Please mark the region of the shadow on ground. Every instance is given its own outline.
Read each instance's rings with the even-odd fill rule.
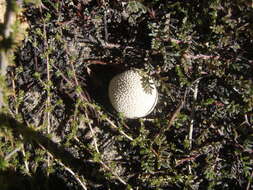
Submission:
[[[76,158],[68,151],[62,146],[57,144],[51,140],[47,137],[38,132],[37,132],[7,115],[1,113],[0,118],[1,128],[4,127],[10,128],[14,133],[21,134],[23,137],[25,142],[36,143],[44,147],[48,152],[54,156],[54,158],[62,162],[66,166],[72,169],[76,174],[81,175],[87,180],[91,182],[91,184],[97,184],[98,187],[109,187],[113,189],[122,188],[121,183],[113,180],[106,179],[105,175],[100,169],[101,167],[99,163],[92,162],[85,160],[83,160]],[[7,171],[0,173],[0,180],[11,179],[7,176],[13,176],[13,180],[10,187],[15,186],[9,190],[14,190],[16,185],[20,182],[25,181],[44,180],[49,183],[45,183],[50,186],[51,181],[55,181],[54,185],[61,181],[57,176],[49,176],[49,178],[45,177],[46,176],[40,174],[36,177],[24,176],[19,174],[12,171]],[[15,183],[15,179],[17,179],[17,183]],[[62,187],[65,185],[61,183]],[[24,189],[29,189],[28,187]]]

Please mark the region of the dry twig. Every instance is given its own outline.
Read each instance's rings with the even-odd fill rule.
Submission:
[[[246,189],[246,190],[250,190],[251,183],[253,178],[253,170],[250,177],[250,180],[249,178],[248,183]]]
[[[189,132],[189,148],[191,151],[192,147],[192,140],[193,132],[194,122],[195,112],[195,108],[193,107],[191,115],[190,127]],[[194,93],[193,98],[194,102],[193,105],[195,105],[195,103],[197,100],[198,90],[198,86],[199,80],[197,80],[193,91]],[[189,164],[189,173],[192,174],[191,164],[190,166]]]
[[[5,159],[6,161],[10,159],[13,155],[22,149],[22,146],[20,146],[16,148],[4,157],[4,161]]]
[[[62,162],[58,160],[58,163],[65,168],[65,170],[69,172],[76,180],[81,186],[84,190],[88,190],[87,189],[85,185],[81,180],[74,172],[74,171],[69,168],[70,167],[65,166]]]
[[[193,131],[194,117],[195,113],[195,109],[194,107],[192,111],[191,118],[192,118],[190,124],[189,136],[190,150],[192,147],[192,139]],[[194,96],[193,94],[194,103],[195,105],[196,100],[197,102],[198,88],[198,82],[200,81],[197,81],[195,86],[194,89]]]
[[[76,173],[68,167],[59,160],[58,159],[54,159],[63,167],[64,167],[64,169],[70,173],[76,180],[81,186],[83,189],[83,190],[87,190],[86,186],[85,185],[77,175],[78,174],[74,174]],[[54,156],[49,152],[48,151],[43,145],[39,144],[40,147],[47,152],[50,156],[51,157],[53,158]]]

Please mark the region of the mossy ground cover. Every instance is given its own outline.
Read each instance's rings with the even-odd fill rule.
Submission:
[[[193,189],[253,189],[253,80],[253,4],[249,1],[212,0],[208,1],[176,1],[154,0],[150,1],[86,0],[43,0],[36,3],[28,2],[23,3],[23,14],[29,25],[28,34],[19,48],[15,50],[14,64],[9,66],[6,83],[8,87],[8,113],[1,113],[0,134],[0,189],[6,190],[18,189],[22,190],[53,189]],[[154,78],[159,94],[159,101],[153,113],[144,118],[131,120],[125,118],[115,112],[108,101],[107,90],[110,79],[116,74],[131,68],[141,69]]]

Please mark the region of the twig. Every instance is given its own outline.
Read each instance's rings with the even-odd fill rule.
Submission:
[[[105,41],[108,42],[108,34],[107,21],[107,7],[105,6],[104,14],[103,18],[104,26],[105,37]]]
[[[169,121],[168,125],[168,129],[172,126],[176,118],[180,112],[183,107],[185,103],[186,97],[188,93],[188,88],[185,92],[183,100],[181,101],[177,108],[174,112],[170,120]]]
[[[30,172],[27,160],[25,159],[26,155],[25,153],[24,144],[22,144],[22,152],[24,159],[25,168],[26,168],[28,174],[30,174]]]
[[[244,115],[245,121],[240,124],[240,126],[244,125],[245,124],[249,126],[251,126],[251,124],[248,118],[248,115],[246,114]]]
[[[112,173],[119,181],[125,185],[127,184],[117,173],[113,172],[113,170],[102,161],[99,161],[99,162],[104,168]],[[76,141],[80,143],[79,139],[75,137],[75,140],[78,140]],[[97,148],[96,147],[96,152],[99,153],[100,153]]]
[[[5,159],[6,161],[10,159],[14,154],[21,150],[22,146],[20,146],[18,147],[4,157],[4,161]]]
[[[250,190],[251,182],[253,178],[253,170],[250,177],[250,180],[249,178],[248,183],[246,189],[246,190]]]
[[[195,109],[193,108],[191,116],[192,118],[190,123],[189,138],[189,144],[191,150],[192,147],[192,142],[193,128],[194,121]],[[195,86],[194,91],[194,95],[193,97],[194,101],[194,105],[196,101],[197,101],[198,89],[198,82],[200,81],[198,81]]]
[[[48,86],[50,83],[51,78],[50,75],[50,70],[49,57],[47,51],[46,53],[46,61],[47,77],[47,94],[46,109],[48,110],[47,113],[47,134],[50,134],[51,130],[50,111],[47,109],[49,108],[51,103],[50,92],[50,87]],[[43,28],[44,38],[45,36],[44,44],[46,48],[45,52],[46,51],[48,50],[49,47],[48,46],[47,40],[48,42],[46,28],[44,19],[43,21]],[[50,165],[50,156],[51,155],[47,154],[47,164],[49,168]]]
[[[104,27],[105,41],[108,42],[108,35],[107,20],[107,5],[108,3],[104,0],[102,0],[102,2],[104,9],[104,13],[103,17]]]
[[[12,88],[13,92],[14,102],[17,103],[16,87],[15,80],[14,81],[14,76],[13,72],[11,72],[11,76],[12,80],[11,79],[12,84]],[[24,149],[24,144],[22,144],[21,147],[17,148],[19,151],[22,147],[22,151],[21,152],[24,158],[26,157],[25,148]],[[30,174],[30,172],[27,160],[24,159],[25,168],[27,172],[27,174]],[[16,114],[11,116],[15,117],[15,115],[18,115],[18,108],[19,107],[15,106],[15,110],[14,114]],[[6,159],[8,160],[9,159],[7,155],[5,158]],[[9,113],[13,114],[11,110],[10,109]],[[20,135],[22,139],[23,139],[22,135]]]
[[[61,161],[57,160],[59,164],[65,168],[65,170],[69,172],[76,180],[81,186],[84,190],[88,190],[87,189],[85,185],[81,180],[73,171],[74,170],[72,170],[68,167],[64,165]]]
[[[194,106],[191,114],[191,118],[192,118],[190,123],[189,136],[189,148],[191,151],[192,147],[192,139],[193,133],[194,121],[195,113],[195,109]],[[193,97],[194,101],[193,105],[195,105],[195,103],[197,100],[198,90],[198,86],[199,80],[198,80],[195,85],[194,89],[194,93]],[[189,173],[192,174],[191,166],[189,163]]]
[[[168,129],[172,126],[176,118],[180,112],[182,108],[183,108],[186,101],[186,98],[188,94],[189,90],[189,88],[187,88],[184,93],[184,96],[182,100],[175,111],[174,112],[170,120],[169,121],[168,125]]]
[[[104,167],[104,168],[112,173],[119,181],[125,185],[127,184],[121,177],[108,166],[107,166],[102,160],[98,162]],[[94,132],[90,124],[88,123],[90,129],[93,137],[94,139],[94,143],[96,151],[96,152],[100,154],[99,150],[98,149],[97,143]],[[86,116],[87,118],[87,113]]]
[[[7,4],[6,11],[4,18],[4,25],[3,34],[5,39],[8,39],[10,37],[12,30],[12,28],[11,28],[15,21],[16,17],[16,11],[15,13],[14,8],[16,4],[16,2],[12,0],[7,0]]]
[[[9,0],[7,0],[7,4],[4,21],[3,31],[2,36],[3,34],[3,40],[6,40],[10,38],[12,30],[12,28],[11,28],[14,23],[16,18],[16,14],[13,8],[15,4],[15,1]],[[0,54],[0,73],[1,77],[3,77],[5,76],[9,60],[8,59],[8,55],[10,52],[10,50],[8,49],[1,49]],[[1,84],[0,91],[0,108],[3,107],[4,103],[3,102],[3,89]]]
[[[113,128],[118,130],[118,128],[110,119],[106,118],[105,119]],[[120,133],[128,139],[132,141],[133,141],[133,138],[129,136],[123,131],[119,130],[119,134]]]
[[[176,167],[183,164],[184,163],[190,161],[192,161],[199,157],[201,154],[196,154],[198,155],[193,155],[189,157],[181,159],[176,161]]]
[[[163,135],[163,133],[166,129],[170,129],[170,128],[173,124],[176,118],[180,112],[181,110],[184,106],[186,99],[189,89],[188,87],[185,91],[184,96],[182,100],[177,107],[177,108],[173,113],[168,123],[168,127],[166,128],[161,128],[157,134],[154,139],[159,138],[162,133]]]
[[[113,171],[112,170],[111,168],[107,166],[104,162],[100,161],[100,163],[103,167],[109,171],[116,177],[117,177],[118,180],[125,185],[127,185],[127,184],[118,174]]]
[[[87,189],[85,185],[80,179],[74,172],[73,170],[72,170],[60,161],[61,160],[55,159],[60,165],[64,167],[64,169],[70,173],[82,187],[84,190],[88,190]],[[47,151],[48,154],[53,158],[54,156],[49,152],[48,151],[43,145],[39,144],[39,145],[43,150]]]
[[[169,122],[168,127],[169,128],[172,126],[176,118],[180,112],[184,105],[186,101],[186,98],[188,94],[191,87],[197,83],[202,79],[205,77],[201,77],[192,82],[192,84],[188,87],[187,88],[185,91],[183,99],[173,114]]]
[[[68,79],[59,68],[52,63],[50,63],[58,72],[59,70],[59,72],[63,79],[67,82],[73,87],[74,86],[73,82]]]
[[[16,19],[16,14],[13,7],[15,6],[15,2],[11,0],[7,0],[7,5],[4,20],[4,24],[3,31],[2,36],[3,34],[3,40],[6,40],[10,38],[12,31],[12,26],[14,23]],[[1,52],[0,68],[2,76],[5,76],[7,67],[8,65],[8,49],[2,49]]]
[[[12,80],[11,78],[12,83],[12,87],[14,100],[15,104],[15,113],[17,116],[18,112],[18,106],[16,106],[17,101],[16,88],[15,77],[13,72],[11,72],[11,76]]]
[[[173,113],[168,123],[168,127],[166,128],[161,128],[157,135],[154,137],[156,138],[160,136],[164,131],[170,129],[170,128],[174,123],[174,122],[176,119],[181,110],[184,106],[186,101],[187,96],[191,87],[197,83],[202,79],[205,77],[201,77],[192,82],[192,84],[188,87],[186,89],[184,93],[183,99],[181,101],[177,107],[177,108]]]
[[[188,59],[194,59],[192,60],[199,59],[205,59],[203,60],[212,59],[216,59],[216,60],[220,58],[219,56],[209,55],[200,54],[196,55],[185,54],[184,57]]]
[[[100,153],[98,147],[97,140],[93,129],[89,121],[88,120],[88,125],[92,135],[94,142],[95,149],[97,153]],[[87,119],[88,117],[87,112],[85,112],[85,115]]]

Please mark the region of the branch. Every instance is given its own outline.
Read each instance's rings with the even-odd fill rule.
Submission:
[[[10,39],[12,31],[12,27],[15,22],[16,18],[16,14],[15,10],[16,2],[12,0],[7,0],[7,5],[4,19],[4,23],[3,27],[2,36],[3,37],[2,42],[5,42]],[[0,67],[1,75],[4,76],[5,76],[7,67],[8,65],[8,53],[9,49],[5,47],[4,48],[2,47],[0,58]]]
[[[12,0],[7,0],[7,4],[4,21],[2,35],[1,33],[2,37],[1,43],[3,44],[3,42],[7,43],[11,36],[12,30],[12,26],[14,23],[16,18],[16,14],[14,9],[16,4],[16,2]],[[8,56],[10,49],[9,49],[6,47],[0,47],[0,74],[1,80],[5,77],[7,69],[8,63]],[[0,89],[0,110],[3,106],[3,84],[1,84]]]

